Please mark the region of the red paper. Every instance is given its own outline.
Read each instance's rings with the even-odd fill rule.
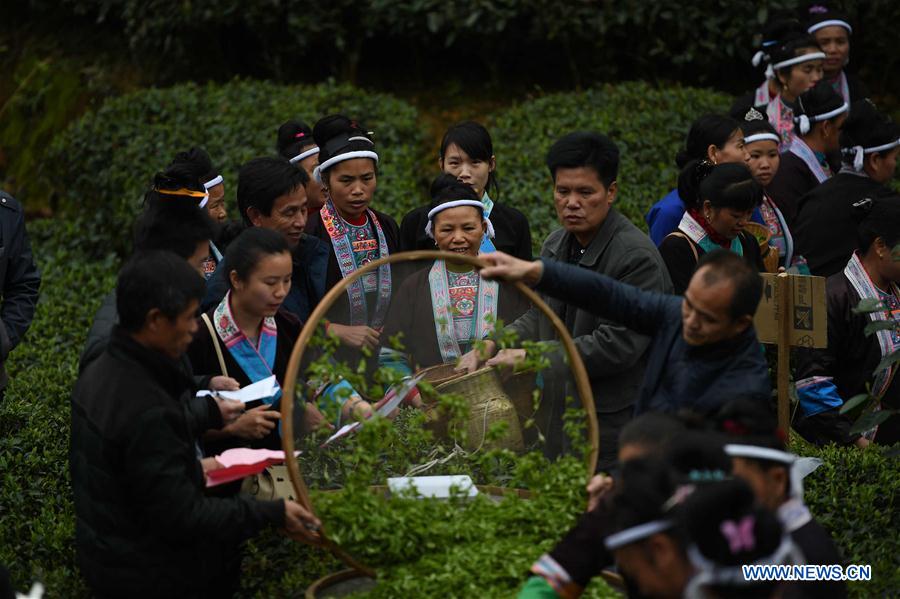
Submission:
[[[271,465],[279,464],[284,462],[284,452],[279,450],[236,448],[225,451],[214,458],[225,467],[206,472],[206,487],[212,487],[241,479],[261,472]]]

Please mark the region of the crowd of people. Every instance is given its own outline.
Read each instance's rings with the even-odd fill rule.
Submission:
[[[386,366],[405,376],[435,365],[452,364],[462,373],[484,368],[513,369],[528,358],[527,341],[545,341],[550,348],[536,418],[550,457],[570,451],[562,423],[568,397],[576,395],[570,368],[549,319],[510,285],[519,280],[534,286],[570,333],[590,379],[600,431],[599,474],[589,483],[590,508],[551,552],[537,559],[520,597],[576,597],[600,571],[616,566],[633,597],[844,596],[843,583],[781,584],[744,581],[740,564],[840,564],[840,555],[803,503],[801,482],[808,462],[788,452],[785,433],[774,423],[770,368],[752,322],[762,295],[761,271],[827,276],[828,347],[799,351],[795,376],[799,405],[791,425],[811,443],[867,446],[900,441],[900,418],[893,416],[872,430],[851,434],[852,419],[840,409],[851,397],[870,392],[884,408],[900,408],[900,383],[877,365],[900,346],[899,326],[865,333],[870,323],[900,321],[900,198],[889,187],[900,151],[900,129],[868,99],[865,88],[846,70],[853,26],[842,15],[814,5],[804,19],[773,18],[753,63],[766,69],[766,80],[724,114],[697,115],[675,160],[680,169],[677,186],[646,214],[649,237],[618,211],[620,152],[615,140],[598,132],[574,131],[557,139],[545,157],[558,223],[534,261],[529,220],[501,190],[491,137],[485,126],[469,121],[452,126],[443,137],[430,203],[398,216],[377,202],[379,160],[375,135],[357,121],[339,114],[322,117],[313,126],[289,120],[277,129],[275,154],[249,160],[240,169],[234,186],[239,219],[229,221],[224,178],[199,146],[180,153],[154,176],[134,228],[134,251],[96,315],[83,350],[72,398],[71,471],[76,516],[76,549],[81,573],[96,596],[230,596],[238,587],[242,542],[270,525],[307,544],[319,542],[317,518],[289,497],[264,497],[240,481],[207,491],[204,474],[221,466],[214,457],[233,447],[280,448],[282,391],[291,352],[303,326],[329,290],[375,260],[405,251],[435,249],[485,260],[483,271],[464,260],[432,260],[409,267],[385,264],[354,279],[327,312],[323,330],[339,344],[334,359],[372,370]],[[0,198],[1,257],[0,363],[22,338],[34,312],[40,280],[24,232],[21,206],[4,193]],[[373,406],[343,379],[305,392],[298,400],[295,429],[310,432],[372,415]],[[279,386],[272,397],[247,405],[198,390],[232,391],[275,375]],[[493,339],[499,322],[521,345],[501,348]],[[863,299],[881,302],[873,313],[853,309]],[[415,389],[405,399],[412,409],[423,404]]]

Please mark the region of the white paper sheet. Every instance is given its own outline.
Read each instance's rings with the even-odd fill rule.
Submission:
[[[269,399],[276,393],[279,388],[275,375],[274,375],[235,391],[219,391],[215,392],[208,390],[198,391],[197,396],[216,395],[224,399],[239,401],[246,403],[263,399]]]

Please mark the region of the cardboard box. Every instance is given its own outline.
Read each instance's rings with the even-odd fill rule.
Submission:
[[[817,348],[827,347],[827,307],[825,293],[825,278],[811,276],[763,273],[763,296],[754,320],[756,331],[761,342],[773,344],[777,343],[782,309],[791,321],[790,346]],[[777,280],[782,277],[786,278],[788,291],[786,301],[781,296],[781,289]]]

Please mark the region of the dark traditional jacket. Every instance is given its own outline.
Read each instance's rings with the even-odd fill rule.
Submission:
[[[806,258],[811,274],[826,277],[842,272],[853,252],[858,249],[857,232],[858,220],[852,205],[866,197],[876,199],[893,193],[889,188],[864,175],[843,171],[811,190],[799,200],[799,210],[795,223],[791,230],[795,244],[795,252]]]
[[[872,383],[874,370],[882,359],[881,351],[876,335],[866,336],[864,331],[871,318],[867,315],[852,312],[861,299],[845,275],[841,272],[828,278],[826,286],[828,344],[827,348],[798,350],[796,377],[803,406],[805,382],[828,379],[832,382],[840,399],[845,402],[857,395],[867,393],[867,385]],[[847,444],[853,439],[848,433],[853,422],[849,416],[839,414],[839,407],[828,411],[831,424],[825,427],[801,420],[795,428],[810,441],[819,444],[834,442]],[[894,415],[879,427],[875,440],[880,443],[891,444],[900,441],[900,417]],[[887,408],[900,409],[900,380],[895,375],[882,400],[882,404]]]
[[[279,385],[283,385],[290,356],[297,338],[302,327],[301,323],[283,308],[276,313],[275,318],[277,330],[275,364],[273,372]],[[214,341],[205,323],[200,321],[193,341],[186,352],[194,373],[211,377],[223,374],[215,348]],[[204,455],[216,455],[229,448],[241,446],[262,447],[270,449],[280,449],[280,438],[276,429],[262,439],[247,444],[236,438],[204,442]],[[228,376],[237,380],[242,388],[253,382],[240,366],[221,339],[217,339],[222,353]],[[205,313],[213,324],[215,307]],[[294,414],[299,418],[301,414]]]
[[[76,552],[81,573],[95,594],[103,596],[178,597],[211,596],[225,579],[233,579],[234,558],[238,544],[260,531],[265,525],[284,523],[284,504],[237,497],[211,498],[204,495],[205,481],[183,405],[193,391],[192,377],[179,363],[134,341],[130,335],[116,328],[106,351],[82,372],[73,390],[70,463],[76,520]],[[214,402],[210,402],[207,428],[222,424]]]
[[[738,396],[768,402],[771,392],[771,384],[764,354],[752,326],[735,338],[709,346],[693,347],[684,342],[681,312],[682,297],[649,292],[607,276],[543,258],[544,273],[536,289],[546,295],[651,338],[642,381],[636,395],[635,414],[655,410],[672,413],[682,408],[689,408],[700,413],[711,413]],[[601,406],[605,396],[599,395],[595,399]]]
[[[496,249],[524,260],[532,260],[532,241],[529,223],[524,214],[518,210],[502,203],[494,202],[490,218],[496,234],[492,241]],[[400,251],[427,250],[436,250],[435,241],[424,233],[428,221],[427,214],[429,210],[428,206],[414,208],[403,218],[400,228]]]
[[[41,277],[35,264],[25,226],[23,207],[11,196],[0,190],[0,282],[2,282],[2,302],[0,302],[0,390],[6,386],[8,379],[4,365],[11,351],[20,343],[32,321],[38,300]]]
[[[438,344],[433,308],[432,294],[429,282],[430,266],[419,270],[405,279],[391,305],[382,335],[382,346],[390,347],[388,340],[399,333],[403,333],[402,343],[404,352],[412,357],[410,366],[415,370],[441,364],[442,358]],[[496,318],[506,324],[511,323],[523,313],[529,306],[527,299],[510,284],[500,283]]]
[[[780,154],[780,165],[775,175],[766,190],[784,216],[791,231],[795,230],[795,222],[799,209],[800,201],[802,197],[820,185],[819,181],[804,161],[790,150]],[[840,167],[840,162],[829,165],[835,173]]]
[[[699,258],[707,252],[692,240],[685,236],[672,234],[667,236],[659,246],[659,252],[664,262],[673,285],[674,293],[678,295],[683,295],[696,269]],[[760,253],[759,244],[754,236],[744,230],[739,236],[744,259],[755,268],[760,271],[764,270]]]

